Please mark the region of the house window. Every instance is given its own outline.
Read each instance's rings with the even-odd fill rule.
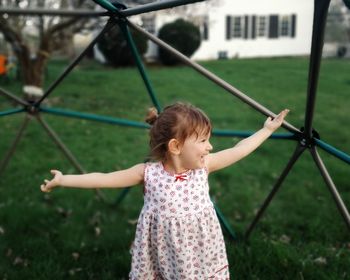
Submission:
[[[259,16],[257,22],[257,36],[260,37],[266,37],[267,35],[267,19],[269,19],[265,16]]]
[[[290,36],[291,32],[291,16],[281,16],[280,19],[280,36],[282,37],[286,37]]]
[[[243,30],[244,26],[243,21],[243,17],[239,16],[233,16],[232,19],[232,37],[235,38],[239,38],[243,37]]]
[[[146,16],[142,17],[142,22],[143,28],[147,31],[152,34],[155,34],[156,31],[155,26],[155,18],[153,17],[144,17]]]
[[[280,37],[289,37],[293,38],[296,37],[297,25],[297,15],[294,14],[290,15],[281,15],[276,14],[272,15],[258,16],[254,15],[234,16],[226,16],[226,40],[229,40],[233,38],[254,39],[257,37],[265,37],[271,39],[277,39]]]

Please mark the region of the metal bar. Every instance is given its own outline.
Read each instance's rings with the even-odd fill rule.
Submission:
[[[49,126],[45,120],[41,118],[40,114],[37,114],[36,117],[39,122],[40,123],[51,138],[61,150],[77,170],[82,173],[86,173],[86,172],[75,157],[73,155],[70,151],[61,140],[54,130]]]
[[[111,21],[108,21],[104,27],[101,31],[90,43],[74,60],[63,72],[51,85],[46,91],[44,95],[33,105],[37,108],[42,102],[60,83],[70,72],[80,61],[88,51],[92,48],[102,35],[110,29],[113,25]]]
[[[248,228],[245,234],[245,238],[248,239],[254,228],[262,216],[272,200],[275,195],[281,186],[284,180],[289,173],[296,161],[306,148],[298,144],[291,158],[287,164],[287,165],[276,182],[273,188],[265,200],[263,204],[256,215],[253,221]]]
[[[2,88],[0,88],[0,94],[1,94],[15,102],[24,106],[29,106],[29,103],[22,99],[10,93],[4,89]]]
[[[143,128],[147,129],[151,127],[143,122],[139,122],[123,119],[108,116],[104,116],[88,113],[83,113],[64,109],[40,107],[40,111],[43,112],[63,116],[76,118],[89,120],[111,124],[115,125],[128,126],[139,128]],[[242,138],[250,136],[255,132],[234,131],[222,130],[213,130],[212,136],[223,137],[242,137]],[[276,139],[288,139],[292,140],[295,139],[294,134],[272,134],[269,138]]]
[[[112,13],[115,12],[119,15],[125,17],[155,11],[174,7],[193,3],[197,2],[201,2],[205,0],[172,0],[158,1],[146,4],[140,5],[136,7],[124,9],[125,10],[119,9],[117,9],[113,4],[108,1],[104,0],[94,0],[94,2],[98,4]]]
[[[100,122],[124,126],[130,126],[140,128],[151,128],[148,124],[140,122],[133,121],[115,118],[114,117],[95,115],[97,114],[83,113],[68,110],[40,107],[41,112],[64,116],[68,117],[72,117],[81,119],[85,119]]]
[[[332,195],[335,201],[339,211],[343,218],[350,231],[350,215],[339,193],[338,192],[336,187],[323,162],[317,151],[315,147],[311,147],[310,152],[316,164],[320,171],[322,176]]]
[[[315,106],[318,79],[319,75],[321,61],[322,57],[322,53],[324,38],[324,34],[327,16],[328,9],[330,0],[314,0],[314,14],[313,27],[312,42],[310,59],[308,80],[307,95],[306,107],[305,112],[304,133],[308,139],[312,139],[312,125]]]
[[[125,37],[133,55],[135,61],[140,74],[145,85],[152,102],[157,109],[158,112],[161,112],[162,109],[158,100],[157,99],[150,81],[146,73],[145,68],[143,64],[138,51],[136,47],[133,39],[128,27],[124,21],[119,21],[119,25]]]
[[[326,143],[325,142],[318,139],[315,139],[316,144],[321,148],[334,156],[344,161],[349,164],[350,164],[350,155],[347,154]]]
[[[135,7],[119,11],[121,15],[126,17],[140,14],[159,10],[171,8],[175,7],[194,3],[198,2],[202,2],[206,0],[169,0],[167,1],[158,1],[142,5]]]
[[[36,117],[39,122],[44,128],[48,134],[53,140],[59,148],[78,171],[83,174],[87,173],[85,169],[83,168],[75,157],[71,152],[65,145],[53,129],[49,126],[45,120],[41,118],[40,114],[37,114]],[[100,198],[105,202],[107,201],[107,200],[103,194],[99,189],[95,189],[96,195]]]
[[[103,0],[93,0],[94,2],[104,8],[110,12],[114,13],[118,13],[119,14],[120,9],[119,9],[115,6],[109,1]],[[123,5],[122,3],[121,5]]]
[[[221,211],[216,204],[212,201],[216,212],[219,220],[223,226],[226,230],[233,240],[237,240],[236,235],[234,231],[230,225]]]
[[[7,153],[3,159],[0,164],[0,175],[4,169],[5,169],[17,146],[19,142],[22,137],[23,133],[26,128],[28,124],[31,119],[30,115],[27,114],[18,132],[10,148]]]
[[[11,8],[0,8],[0,14],[17,15],[40,16],[53,16],[74,17],[72,16],[85,17],[110,16],[111,14],[110,12],[118,12],[123,17],[135,15],[163,9],[171,8],[182,5],[205,1],[206,0],[173,0],[169,1],[162,1],[150,3],[127,9],[118,11],[110,2],[106,1],[94,1],[97,3],[109,11],[109,12],[94,11],[88,10],[69,10],[61,9],[57,10],[47,9],[33,9]]]
[[[52,16],[75,17],[79,16],[80,17],[87,17],[108,16],[109,14],[110,13],[104,11],[104,12],[99,11],[85,10],[67,10],[61,9],[57,10],[49,9],[34,9],[12,8],[0,8],[0,14],[16,15],[16,16],[20,15],[35,16]]]
[[[129,186],[128,188],[124,188],[121,192],[117,199],[116,198],[115,206],[117,207],[122,201],[124,199],[131,189]]]
[[[267,116],[275,117],[276,115],[265,107],[260,104],[237,89],[228,83],[200,65],[190,59],[172,47],[148,32],[144,30],[140,27],[128,21],[128,25],[143,34],[149,39],[161,47],[165,49],[174,55],[179,59],[218,85],[250,106],[254,108],[263,114]],[[285,120],[282,125],[282,126],[291,132],[301,134],[300,130],[296,128],[290,124]]]
[[[238,137],[243,138],[248,137],[254,134],[256,132],[248,131],[240,131],[222,130],[215,129],[212,131],[212,135],[214,136],[221,137]],[[282,134],[273,134],[268,138],[275,139],[285,139],[294,140],[296,139],[295,134],[287,133],[289,134],[280,133]]]
[[[20,109],[12,109],[5,111],[0,112],[0,117],[4,116],[18,113],[26,111],[22,108]]]

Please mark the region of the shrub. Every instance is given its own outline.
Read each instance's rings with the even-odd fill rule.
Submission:
[[[119,26],[115,25],[109,31],[102,35],[102,38],[98,41],[98,46],[107,61],[107,63],[115,67],[129,66],[134,64],[134,59],[130,48],[124,35]],[[147,48],[147,39],[143,36],[134,30],[130,30],[133,40],[140,55],[141,56],[146,52]]]
[[[195,51],[199,48],[201,41],[200,31],[198,27],[191,23],[182,19],[179,19],[171,23],[165,24],[159,31],[158,37],[188,57],[192,56]],[[169,52],[159,47],[159,58],[162,63],[166,65],[174,65],[180,62],[176,57]]]

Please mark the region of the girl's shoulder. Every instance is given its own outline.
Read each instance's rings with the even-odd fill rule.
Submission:
[[[162,163],[158,161],[149,161],[144,163],[145,169],[160,169],[162,167]]]
[[[148,174],[153,173],[158,171],[159,173],[162,169],[162,163],[157,161],[150,161],[145,163],[144,164],[144,177],[146,178]]]

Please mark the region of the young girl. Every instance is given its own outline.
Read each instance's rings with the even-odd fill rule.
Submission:
[[[60,171],[52,170],[53,179],[45,181],[41,187],[41,191],[48,192],[58,186],[68,187],[97,188],[101,186],[112,188],[120,188],[144,183],[144,205],[139,216],[135,238],[132,249],[132,261],[130,279],[146,280],[151,279],[229,279],[229,271],[224,240],[216,214],[209,196],[208,174],[228,166],[248,155],[266,140],[282,123],[289,110],[284,110],[274,119],[268,118],[261,129],[251,136],[241,141],[231,148],[214,153],[210,153],[212,146],[209,141],[212,127],[209,119],[201,110],[191,105],[178,103],[165,108],[163,112],[158,115],[155,110],[151,110],[146,121],[152,125],[150,131],[150,147],[154,162],[143,163],[137,164],[128,169],[107,173],[93,173],[81,175],[63,175]]]

